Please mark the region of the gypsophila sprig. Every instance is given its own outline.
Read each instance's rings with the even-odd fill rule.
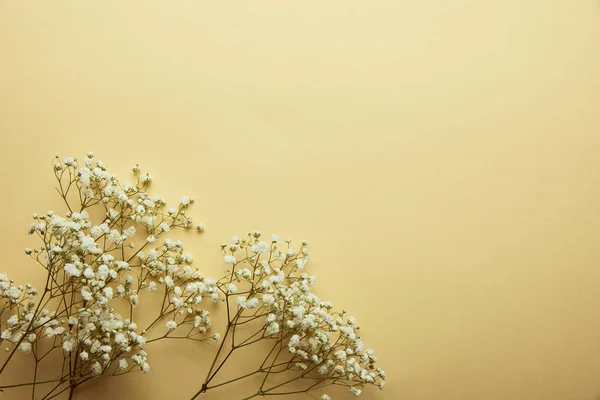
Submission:
[[[166,237],[175,228],[191,229],[194,225],[187,211],[194,199],[184,196],[176,207],[169,207],[163,198],[149,194],[150,175],[142,172],[137,164],[133,169],[134,183],[122,182],[89,152],[80,163],[76,158],[55,159],[53,170],[58,183],[57,190],[68,210],[63,216],[52,211],[42,214],[35,214],[27,232],[37,237],[40,244],[24,252],[42,266],[47,275],[44,289],[40,294],[30,285],[15,285],[6,275],[0,274],[0,308],[2,312],[1,343],[8,353],[0,368],[1,375],[17,352],[35,359],[34,381],[0,387],[31,386],[33,399],[40,380],[37,373],[41,362],[54,359],[48,356],[57,352],[62,353],[61,363],[54,368],[56,375],[42,381],[55,385],[43,397],[50,399],[68,390],[71,398],[75,388],[92,378],[103,375],[119,375],[138,370],[148,372],[150,368],[146,347],[147,343],[173,337],[202,341],[211,338],[205,335],[211,325],[208,311],[200,306],[203,299],[218,300],[219,294],[215,280],[206,279],[191,266],[192,256],[184,251],[183,243]],[[154,310],[155,320],[143,329],[136,322],[136,314],[145,296],[163,296],[162,308]],[[151,336],[160,321],[169,329]]]
[[[228,324],[215,358],[203,384],[191,399],[196,398],[211,389],[243,378],[260,376],[262,384],[249,390],[246,400],[254,397],[296,394],[302,393],[311,395],[333,385],[346,387],[351,394],[358,397],[365,385],[374,385],[381,389],[385,386],[386,373],[375,365],[376,359],[373,350],[366,348],[359,333],[359,327],[355,318],[334,310],[330,302],[322,301],[311,291],[317,279],[304,271],[310,257],[307,241],[302,241],[297,248],[289,237],[282,246],[279,236],[273,234],[269,240],[264,240],[260,232],[252,231],[244,239],[234,236],[230,242],[221,245],[224,262],[230,267],[217,283],[226,304]],[[256,345],[267,342],[271,350],[260,356],[260,367],[238,378],[224,382],[215,382],[220,369],[238,349]],[[329,395],[323,393],[320,398],[326,400],[331,399]],[[282,372],[286,378],[281,381]]]

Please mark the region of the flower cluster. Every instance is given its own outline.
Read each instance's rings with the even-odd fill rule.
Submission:
[[[269,375],[287,370],[296,374],[294,381],[304,379],[311,380],[312,385],[301,392],[307,392],[333,385],[346,386],[352,394],[358,397],[361,393],[361,387],[374,384],[381,389],[385,386],[386,373],[375,365],[376,358],[372,350],[366,348],[359,334],[359,329],[355,317],[347,316],[345,311],[336,312],[330,302],[322,301],[311,291],[317,279],[304,271],[311,256],[305,240],[297,249],[288,237],[283,244],[278,235],[272,235],[268,241],[264,241],[260,232],[254,231],[242,239],[235,237],[229,243],[221,244],[224,260],[231,268],[218,283],[228,302],[235,299],[230,325],[235,328],[252,320],[262,320],[258,332],[240,343],[233,343],[234,349],[262,339],[275,341],[275,348],[286,348],[287,356],[280,351],[257,371],[265,375],[263,383],[257,393],[270,395],[281,394],[266,388],[265,384]],[[329,399],[328,395],[324,394],[321,399]]]
[[[192,218],[186,213],[193,199],[183,195],[178,207],[169,207],[161,197],[148,194],[147,190],[151,181],[149,173],[142,174],[137,164],[133,169],[136,183],[120,182],[115,175],[109,172],[101,161],[94,161],[94,153],[88,153],[81,167],[75,158],[56,159],[54,172],[58,182],[58,190],[69,211],[63,216],[51,211],[41,215],[35,214],[27,232],[40,238],[41,246],[24,250],[48,272],[45,290],[36,299],[37,291],[29,285],[16,287],[5,275],[0,275],[0,306],[11,314],[2,328],[1,338],[10,342],[14,348],[0,370],[4,370],[16,350],[29,353],[35,345],[38,354],[61,350],[69,366],[66,374],[57,379],[58,386],[66,382],[72,389],[93,376],[126,373],[134,370],[149,371],[150,367],[144,347],[147,342],[172,336],[172,329],[162,336],[149,340],[149,332],[159,321],[170,320],[178,326],[188,324],[191,328],[184,337],[201,340],[211,325],[208,311],[200,307],[203,297],[218,301],[219,295],[215,280],[207,279],[189,265],[193,262],[192,256],[184,251],[183,243],[164,236],[174,228],[192,228]],[[144,329],[138,328],[134,312],[145,292],[158,292],[164,295],[163,304],[154,322]],[[130,314],[124,318],[117,310]],[[43,357],[36,356],[36,365]]]
[[[31,284],[15,286],[14,282],[9,279],[6,274],[0,274],[0,315],[10,314],[3,325],[0,335],[0,344],[6,341],[17,345],[20,350],[25,353],[29,353],[33,342],[37,339],[37,335],[29,330],[50,323],[55,324],[56,320],[46,312],[34,319],[35,315],[36,299],[37,291]]]

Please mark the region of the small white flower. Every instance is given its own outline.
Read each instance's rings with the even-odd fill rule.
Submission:
[[[141,180],[142,183],[149,183],[153,180],[149,173],[144,173],[146,174],[142,175]]]
[[[159,225],[160,229],[164,232],[169,232],[170,230],[170,228],[168,224],[163,222]]]
[[[165,325],[167,329],[172,330],[177,328],[177,324],[176,321],[172,320],[168,321],[167,321],[166,325]]]
[[[17,324],[19,320],[17,315],[15,314],[14,314],[7,320],[7,324],[10,328],[11,327]]]
[[[212,339],[216,341],[219,341],[221,337],[222,336],[218,333],[216,333],[212,335]]]
[[[23,341],[19,346],[19,350],[23,352],[24,353],[28,353],[32,350],[31,349],[32,346],[30,342]]]
[[[94,278],[95,275],[94,271],[90,268],[88,267],[84,270],[83,274],[85,278],[90,279]]]
[[[157,286],[156,282],[153,281],[149,283],[148,290],[152,292],[157,291]]]
[[[273,304],[275,300],[274,296],[273,296],[269,294],[264,294],[262,298],[263,302],[267,305],[269,305]]]
[[[84,300],[89,301],[91,301],[93,298],[93,294],[90,292],[88,287],[83,287],[81,290],[81,294]]]
[[[277,234],[272,234],[271,237],[271,241],[275,243],[281,242],[280,241],[281,239],[280,238]]]
[[[242,308],[246,308],[247,306],[247,301],[245,296],[239,296],[237,299],[237,304]]]
[[[115,344],[120,344],[126,341],[126,337],[123,333],[119,332],[115,335],[115,336],[114,340]]]
[[[101,364],[97,361],[92,364],[91,369],[94,375],[100,375],[102,372],[102,368]]]
[[[73,349],[73,343],[71,339],[66,341],[65,341],[62,346],[63,350],[66,352],[71,352]]]
[[[269,245],[265,242],[262,241],[252,246],[251,250],[256,253],[265,253],[269,251]]]
[[[237,287],[233,283],[229,283],[227,286],[227,290],[228,292],[233,294],[237,292]]]
[[[235,264],[237,260],[236,259],[233,255],[225,255],[224,258],[225,263],[230,264]]]
[[[182,196],[181,199],[181,205],[184,206],[184,207],[189,205],[190,203],[190,198],[187,196]]]
[[[113,289],[111,287],[107,287],[103,289],[104,294],[106,298],[111,299],[113,298]]]
[[[86,360],[90,357],[89,356],[88,352],[84,351],[82,351],[79,356],[80,356],[81,359],[85,361]]]
[[[123,358],[119,360],[119,364],[118,365],[120,370],[126,370],[124,369],[128,368],[128,363],[126,359]]]
[[[66,274],[72,277],[78,277],[81,275],[81,271],[75,265],[71,263],[68,263],[64,265],[64,270]]]
[[[258,298],[254,297],[253,298],[247,301],[246,303],[246,307],[250,309],[253,309],[257,307],[258,303]]]

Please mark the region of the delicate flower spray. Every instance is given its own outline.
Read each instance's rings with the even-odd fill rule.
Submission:
[[[152,177],[134,166],[135,184],[122,183],[88,152],[82,165],[74,157],[55,161],[54,171],[58,184],[57,190],[69,210],[63,217],[51,212],[35,216],[27,231],[40,239],[42,245],[24,251],[44,268],[47,274],[44,290],[40,293],[29,284],[21,287],[0,273],[0,344],[7,354],[0,362],[0,377],[15,354],[34,359],[33,381],[0,386],[5,391],[15,387],[30,386],[32,398],[52,399],[67,393],[70,400],[76,388],[88,380],[101,376],[119,375],[138,370],[148,373],[150,366],[146,349],[150,342],[172,338],[202,341],[212,338],[218,347],[210,365],[198,367],[204,377],[192,399],[231,383],[244,381],[247,394],[242,400],[267,396],[305,394],[315,399],[330,400],[330,395],[322,393],[332,386],[343,386],[357,398],[366,385],[384,387],[386,376],[383,370],[375,366],[376,359],[372,350],[365,348],[355,318],[334,310],[331,303],[322,301],[311,291],[317,278],[304,272],[310,256],[306,241],[295,249],[290,238],[283,241],[275,234],[266,240],[257,230],[220,246],[228,270],[220,280],[205,278],[190,266],[193,257],[183,251],[183,243],[167,238],[174,228],[190,229],[194,226],[187,211],[194,199],[183,195],[177,207],[168,207],[163,199],[147,193]],[[209,333],[211,326],[208,311],[201,306],[211,303],[224,302],[227,321],[224,333]],[[241,364],[249,370],[238,377],[221,379],[224,364],[233,362],[244,349],[250,350],[254,360],[243,359]],[[43,362],[56,362],[54,379],[39,378],[38,370]],[[143,298],[158,296],[160,307],[142,307]],[[143,327],[136,310],[152,318]],[[201,233],[205,227],[200,223],[195,229]],[[60,353],[59,360],[50,356]]]
[[[217,283],[226,304],[227,318],[227,327],[221,339],[221,343],[202,385],[192,398],[196,398],[211,389],[244,379],[251,380],[246,386],[250,392],[243,400],[266,396],[305,394],[315,399],[330,400],[331,396],[321,393],[331,386],[344,386],[357,398],[365,385],[375,385],[381,389],[385,386],[386,373],[375,366],[376,358],[373,351],[364,347],[355,318],[347,315],[345,311],[335,312],[330,302],[321,301],[311,290],[317,278],[306,273],[305,268],[310,256],[306,240],[296,249],[289,238],[283,243],[277,235],[272,235],[270,239],[264,240],[260,232],[254,231],[241,239],[236,236],[230,242],[221,245],[224,262],[230,266],[227,272]],[[232,360],[234,353],[251,346],[257,347],[251,354],[260,354],[254,362],[244,359],[242,364],[251,366],[247,374],[222,382],[218,382],[217,375],[225,363]]]
[[[151,177],[146,173],[142,174],[137,164],[133,169],[136,184],[121,183],[100,161],[94,161],[94,153],[88,153],[81,164],[74,157],[55,161],[54,170],[58,185],[57,189],[69,212],[62,216],[50,211],[42,215],[35,214],[27,232],[40,240],[40,246],[24,251],[47,271],[46,282],[40,293],[30,285],[16,286],[5,274],[0,275],[0,343],[7,355],[0,359],[0,376],[17,352],[34,359],[33,382],[0,386],[2,390],[17,386],[31,386],[32,398],[52,399],[67,391],[71,399],[75,389],[88,380],[103,375],[119,375],[138,370],[149,371],[150,367],[145,349],[145,343],[175,336],[172,327],[185,326],[183,337],[201,341],[210,326],[209,313],[199,305],[203,298],[218,300],[216,281],[204,278],[190,266],[193,257],[183,251],[183,243],[167,238],[168,232],[175,228],[192,229],[192,220],[186,211],[192,199],[184,196],[178,206],[169,208],[162,198],[148,194]],[[153,312],[154,321],[145,326],[138,326],[135,310],[146,296],[162,296],[162,307],[150,310],[144,309],[145,316]],[[62,353],[52,371],[59,371],[53,379],[39,380],[38,371],[44,362],[57,361],[52,355]],[[150,337],[148,333],[158,326],[164,333]],[[100,216],[96,224],[91,216]]]

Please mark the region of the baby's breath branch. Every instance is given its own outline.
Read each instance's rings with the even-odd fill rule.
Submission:
[[[374,367],[375,359],[372,350],[365,350],[354,317],[345,317],[345,312],[340,313],[333,311],[331,303],[320,301],[309,289],[315,282],[315,277],[302,272],[310,256],[305,241],[296,251],[291,244],[291,239],[287,239],[284,250],[280,250],[280,238],[273,234],[270,244],[260,240],[261,234],[257,231],[248,234],[246,239],[233,238],[230,244],[221,244],[225,262],[232,267],[217,283],[220,291],[225,297],[228,324],[225,333],[202,387],[192,396],[192,400],[209,390],[259,374],[261,379],[256,391],[243,398],[247,400],[257,397],[280,396],[303,393],[315,398],[312,393],[333,385],[347,386],[354,396],[360,395],[362,385],[373,384],[383,388],[385,377],[384,371]],[[265,340],[274,342],[258,368],[217,384],[209,384],[236,350],[258,344]],[[259,324],[255,329],[250,328],[250,333],[241,334],[243,326],[251,327]],[[320,400],[330,400],[329,396],[323,393]],[[282,377],[273,383],[269,383],[271,377]],[[229,350],[225,350],[225,345],[230,342]],[[303,383],[304,388],[296,388]]]
[[[94,153],[88,153],[81,164],[75,158],[55,159],[54,174],[57,181],[56,189],[68,211],[63,217],[49,210],[45,215],[33,214],[34,221],[27,231],[37,236],[42,246],[24,251],[46,270],[47,279],[40,297],[32,285],[18,286],[0,273],[0,318],[7,318],[0,335],[0,342],[8,341],[12,347],[7,348],[8,355],[0,368],[1,374],[13,359],[18,350],[34,358],[33,382],[5,385],[5,389],[30,385],[32,399],[37,397],[42,383],[55,383],[41,397],[49,400],[67,392],[71,399],[77,388],[89,380],[102,375],[115,376],[139,370],[146,372],[150,370],[144,345],[149,341],[146,333],[167,318],[167,333],[159,337],[200,341],[210,327],[209,313],[198,306],[203,298],[209,297],[214,301],[218,300],[216,281],[204,278],[189,266],[193,258],[183,251],[183,243],[168,238],[168,232],[177,228],[192,228],[192,220],[186,212],[193,199],[183,196],[178,207],[168,207],[162,198],[146,193],[152,178],[146,173],[142,174],[137,165],[133,168],[136,184],[121,183],[114,174],[109,173],[101,161],[94,161]],[[146,330],[139,332],[133,312],[146,292],[164,291],[163,303],[157,318]],[[49,357],[53,353],[61,353],[55,369],[61,372],[59,380],[41,380],[38,372],[42,362],[56,359]],[[114,309],[115,302],[125,303],[129,310],[129,319],[123,319]],[[178,325],[189,327],[184,335],[172,334]],[[98,223],[92,222],[92,216],[101,216]],[[141,245],[133,242],[141,235]]]

